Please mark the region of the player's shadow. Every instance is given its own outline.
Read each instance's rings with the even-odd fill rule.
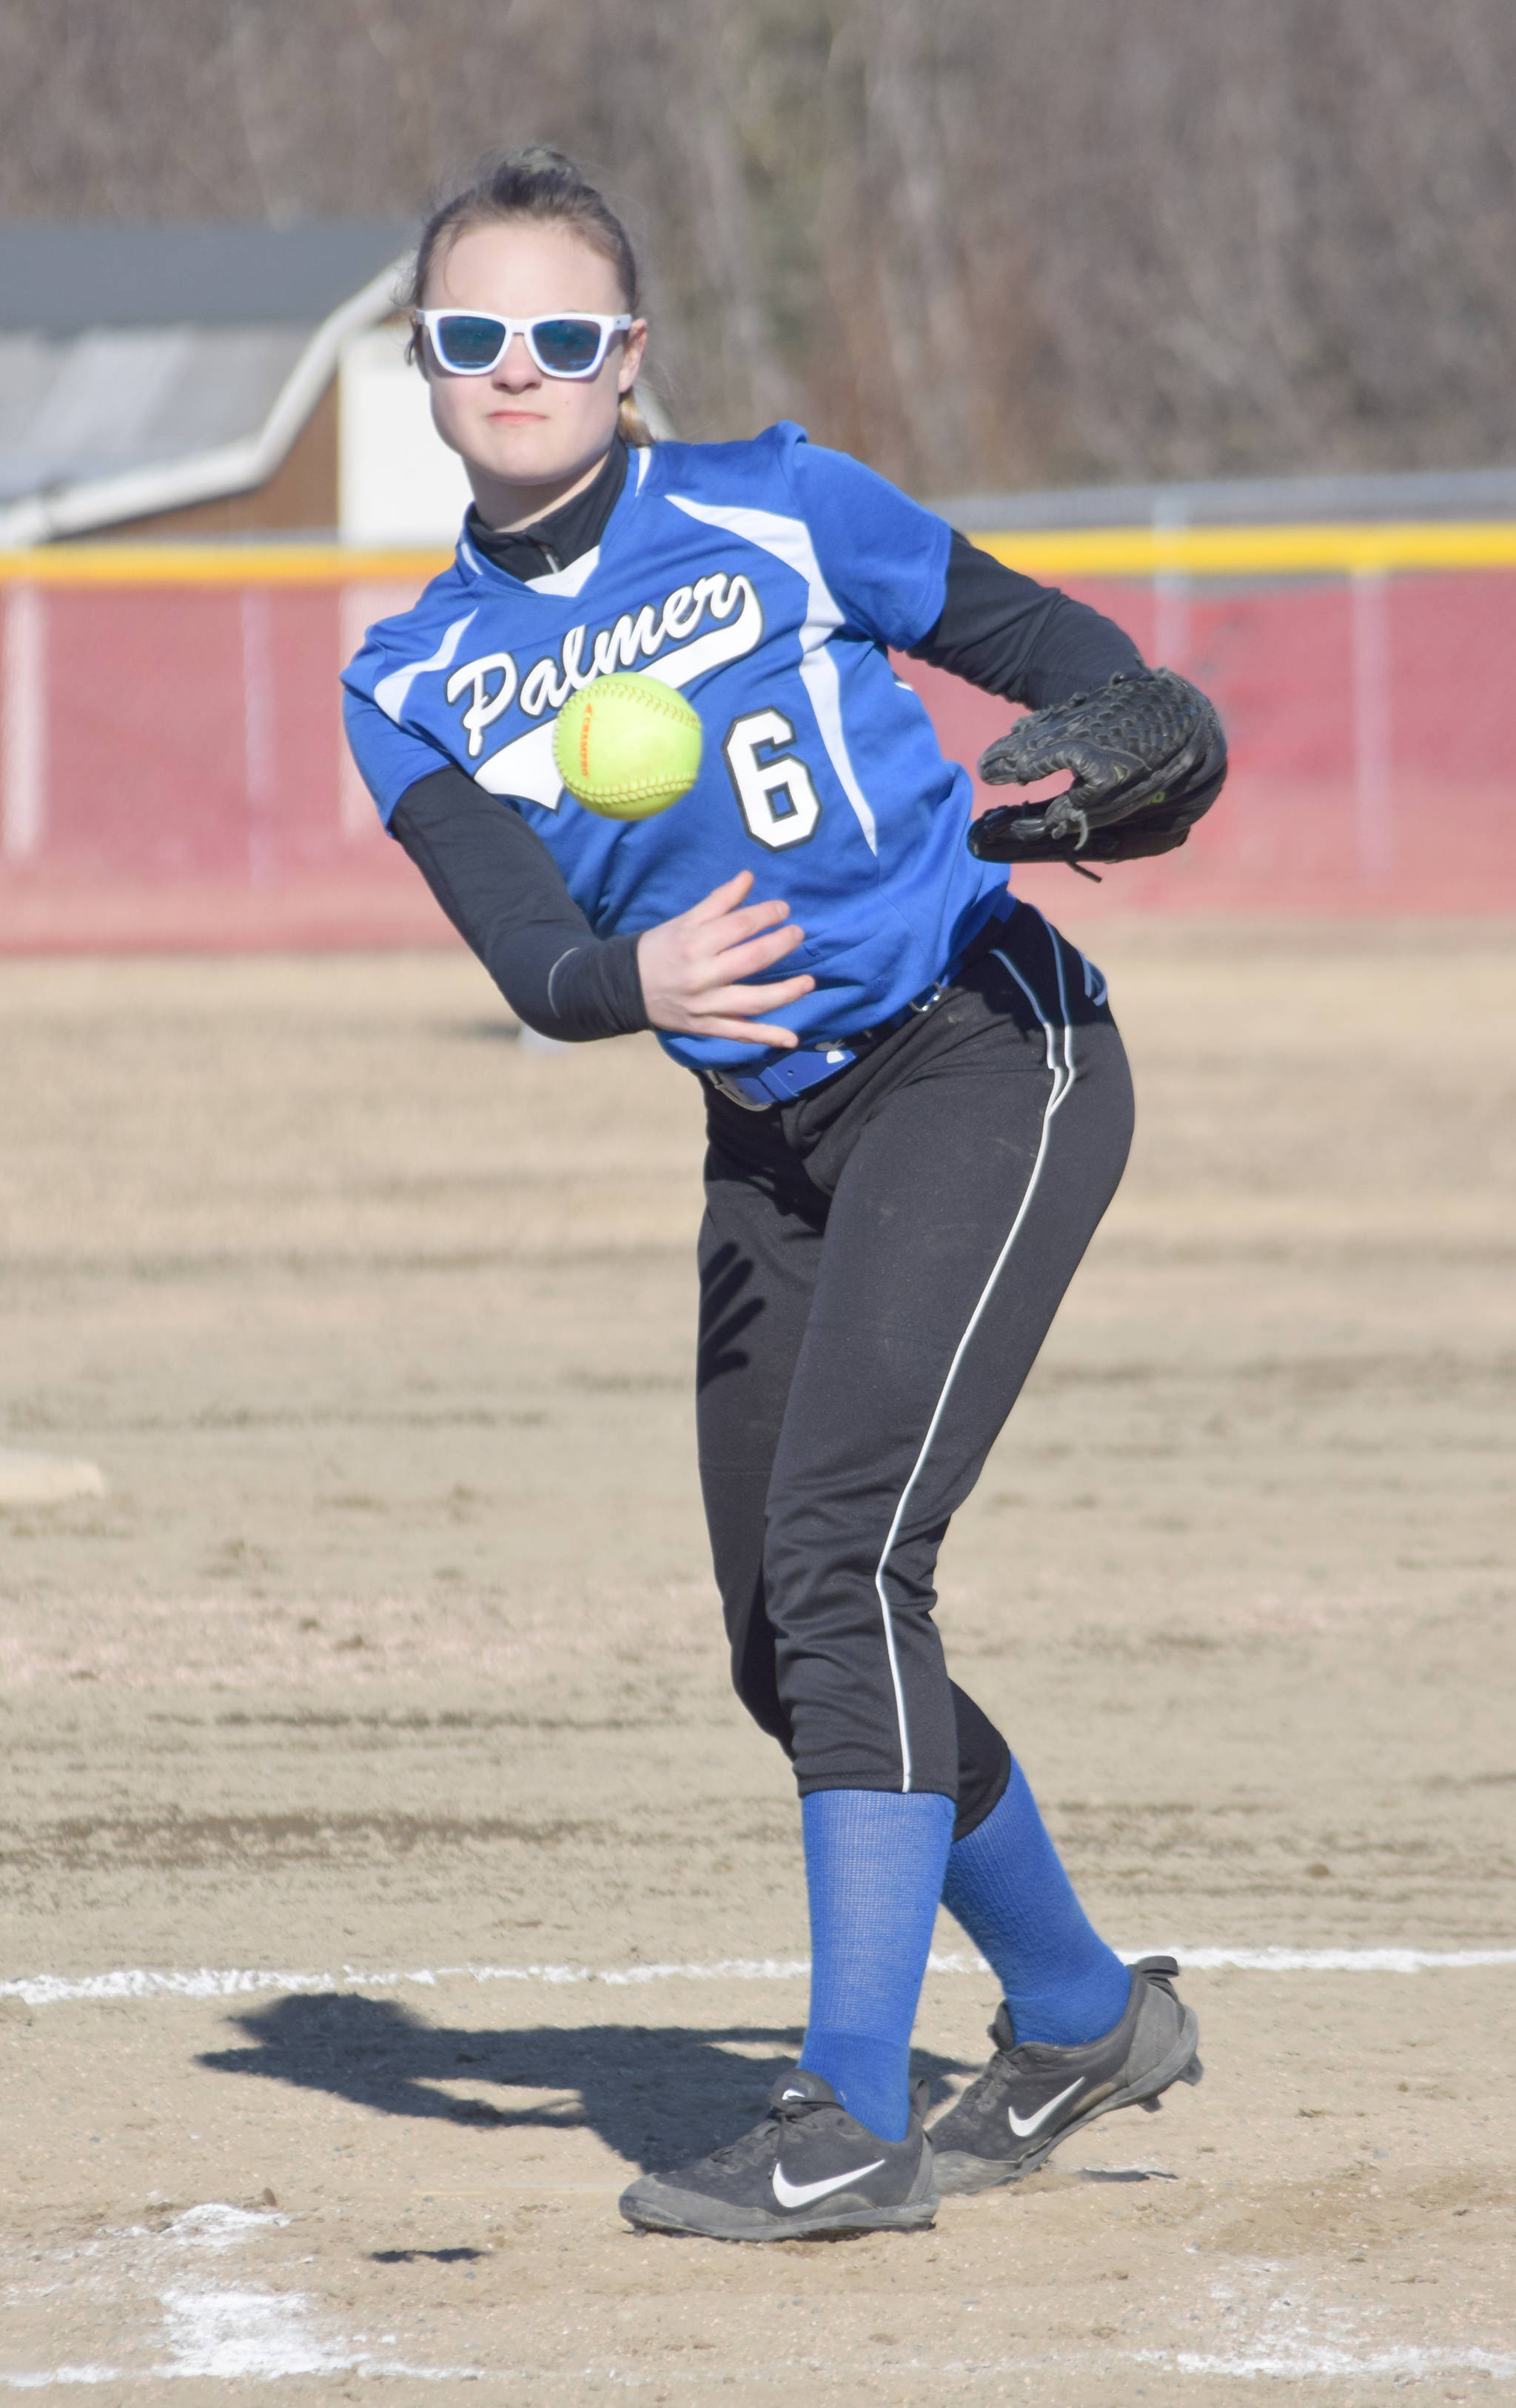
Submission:
[[[481,2030],[431,2024],[397,2001],[344,1993],[293,1995],[233,2018],[252,2044],[206,2054],[197,2062],[218,2071],[265,2078],[330,2094],[379,2112],[481,2128],[591,2128],[621,2157],[649,2170],[666,2170],[732,2138],[761,2116],[769,2086],[795,2061],[801,2029],[747,2025],[708,2028],[605,2025]],[[917,2051],[912,2065],[928,2081],[933,2104],[946,2094],[949,2076],[969,2070],[948,2058]],[[513,2102],[512,2091],[537,2095]]]

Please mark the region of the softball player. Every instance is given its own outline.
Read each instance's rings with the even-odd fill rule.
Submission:
[[[632,395],[645,338],[628,237],[602,200],[556,152],[514,154],[432,218],[414,269],[415,343],[440,433],[463,457],[475,496],[452,566],[408,613],[374,627],[345,675],[350,741],[385,822],[525,1023],[556,1039],[587,1039],[649,1027],[705,1088],[709,1125],[698,1386],[701,1480],[738,1694],[793,1762],[801,1801],[814,1953],[806,2043],[758,2129],[695,2165],[632,2184],[622,2211],[642,2227],[746,2239],[930,2224],[939,2192],[1013,2180],[1091,2117],[1198,2076],[1197,2028],[1161,1958],[1127,1970],[1088,1923],[1003,1736],[947,1674],[932,1613],[937,1547],[1009,1412],[1125,1163],[1133,1113],[1127,1068],[1100,973],[965,846],[972,790],[887,657],[891,646],[1038,708],[1141,666],[1127,637],[1097,614],[999,566],[871,471],[783,424],[748,442],[651,445]],[[555,714],[590,679],[642,668],[689,695],[707,732],[700,782],[673,809],[634,824],[597,818],[562,792],[551,753]],[[908,2071],[910,2034],[939,1899],[960,1920],[1003,1985],[987,2070],[928,2139]]]

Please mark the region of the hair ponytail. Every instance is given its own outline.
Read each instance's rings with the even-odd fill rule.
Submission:
[[[638,405],[634,389],[619,397],[616,430],[630,448],[651,448],[657,439],[642,416]]]
[[[486,224],[528,222],[570,227],[588,246],[610,263],[620,284],[625,309],[635,318],[640,308],[639,278],[635,254],[624,225],[601,195],[566,155],[550,146],[535,145],[504,154],[483,169],[473,183],[440,205],[425,223],[401,304],[411,310],[420,309],[432,268],[464,233]],[[617,429],[629,446],[650,447],[656,439],[636,404],[634,391],[619,397]],[[414,337],[407,356],[415,357]]]

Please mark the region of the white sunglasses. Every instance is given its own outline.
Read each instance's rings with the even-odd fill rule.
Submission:
[[[457,309],[422,309],[414,312],[414,321],[425,327],[439,364],[451,374],[488,375],[502,360],[514,336],[520,334],[536,366],[543,375],[556,379],[585,380],[599,371],[614,335],[628,330],[633,322],[629,315],[608,316],[590,313],[555,314],[516,321],[486,312]]]

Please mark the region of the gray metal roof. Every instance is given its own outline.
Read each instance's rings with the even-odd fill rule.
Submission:
[[[273,472],[335,371],[345,337],[390,314],[401,265],[416,230],[401,221],[319,221],[283,230],[252,226],[0,226],[0,547],[46,540],[247,489]]]
[[[60,337],[94,328],[316,324],[414,243],[417,229],[411,221],[354,220],[314,221],[286,228],[229,224],[145,226],[0,224],[0,329]]]
[[[178,460],[252,437],[263,426],[310,338],[308,327],[233,328],[181,327],[164,330],[100,329],[68,341],[49,341],[32,334],[0,334],[0,504],[57,486]]]
[[[951,523],[970,533],[1146,524],[1190,525],[1348,521],[1507,518],[1516,516],[1516,466],[1468,471],[1214,480],[1182,484],[1111,485],[954,497],[932,505]]]

